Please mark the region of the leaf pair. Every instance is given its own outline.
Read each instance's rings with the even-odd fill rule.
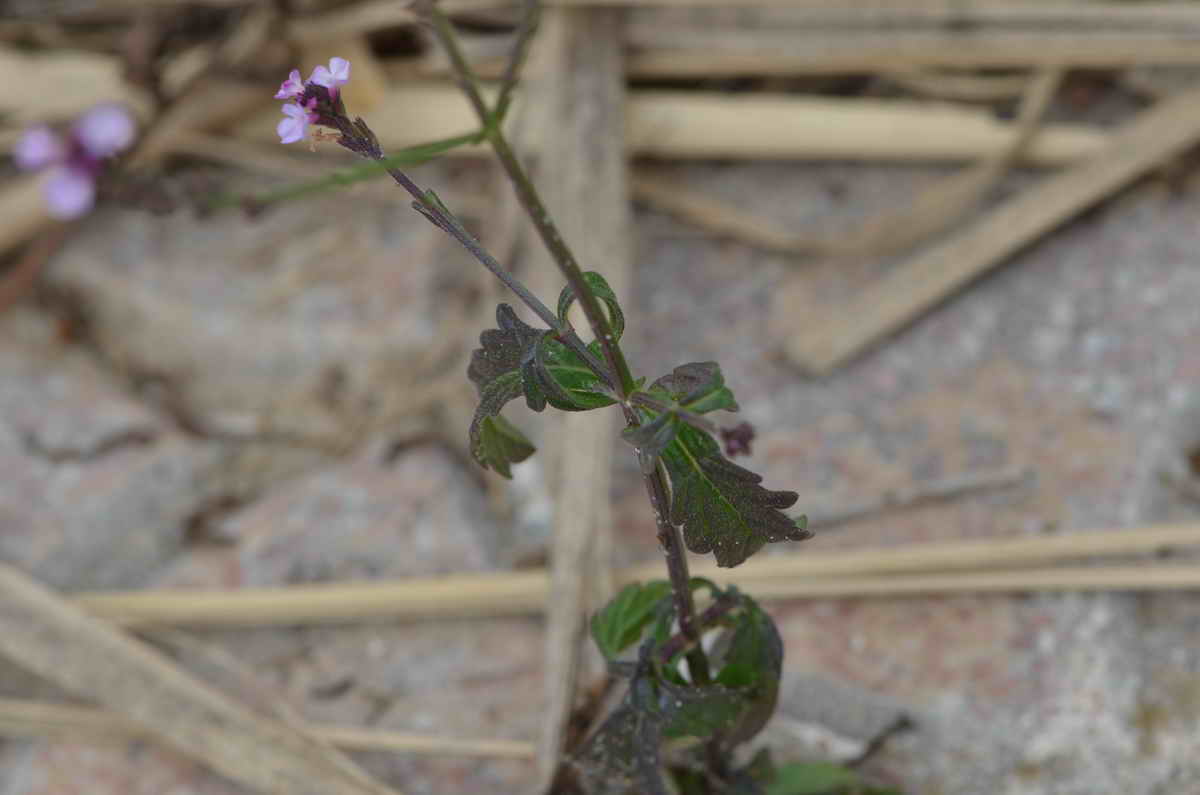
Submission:
[[[692,417],[718,410],[736,411],[738,406],[715,361],[684,364],[657,380],[646,393],[656,400],[669,404],[669,408],[659,412],[642,408],[643,425],[626,431],[623,437],[638,448],[643,456],[662,458],[673,486],[669,521],[683,527],[687,549],[699,554],[712,552],[719,566],[736,567],[767,543],[810,538],[805,517],[795,521],[781,511],[794,505],[799,495],[790,491],[771,491],[760,486],[762,477],[726,459],[714,437],[699,427]]]
[[[511,465],[529,457],[536,450],[527,437],[499,414],[503,406],[522,394],[531,410],[540,412],[548,405],[565,411],[583,411],[611,405],[615,402],[607,387],[580,355],[559,341],[554,330],[533,328],[519,319],[510,305],[500,304],[497,308],[497,328],[486,330],[480,334],[481,347],[473,351],[467,375],[479,391],[480,401],[469,429],[471,454],[480,465],[511,478]],[[618,339],[624,327],[624,319],[613,292],[599,274],[588,272],[585,276],[593,290],[608,307],[611,324]],[[559,297],[558,308],[559,321],[567,328],[566,315],[576,297],[568,286]],[[593,356],[598,356],[600,346],[595,342],[588,346]]]
[[[668,584],[658,581],[627,586],[591,620],[592,635],[609,661],[643,639],[626,698],[575,756],[575,764],[598,793],[665,792],[659,764],[659,747],[665,739],[689,737],[705,740],[717,739],[728,750],[757,735],[775,708],[783,658],[783,644],[771,619],[754,601],[733,589],[723,592],[713,588],[717,599],[732,599],[736,605],[721,618],[726,634],[721,652],[712,658],[716,674],[712,682],[695,686],[682,678],[672,662],[659,659],[666,639],[660,632],[646,632],[652,623],[668,628],[674,618]],[[707,584],[697,579],[695,585]]]

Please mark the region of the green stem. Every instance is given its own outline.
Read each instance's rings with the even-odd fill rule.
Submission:
[[[435,34],[446,51],[464,92],[484,127],[484,133],[513,185],[518,198],[556,264],[573,290],[612,371],[627,423],[633,427],[640,425],[640,419],[627,398],[636,390],[636,382],[600,301],[584,278],[582,269],[549,214],[531,180],[505,137],[497,118],[489,109],[479,88],[479,81],[461,49],[449,20],[430,0],[423,0],[420,6],[428,16]],[[679,530],[669,519],[669,492],[666,478],[660,463],[642,476],[655,514],[659,541],[665,554],[680,630],[693,642],[687,657],[693,681],[699,685],[710,682],[707,658],[701,646],[691,591],[687,560]]]
[[[560,270],[573,289],[617,382],[615,386],[622,402],[636,389],[636,382],[599,300],[584,278],[582,269],[551,218],[533,184],[504,135],[499,124],[492,123],[494,118],[479,89],[478,80],[460,48],[448,18],[432,3],[426,6],[435,34],[446,51],[464,92],[484,127],[484,134],[513,185],[518,198]],[[627,417],[633,412],[626,410]]]

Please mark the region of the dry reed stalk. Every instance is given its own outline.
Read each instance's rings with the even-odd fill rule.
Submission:
[[[255,790],[320,795],[331,792],[371,795],[396,795],[395,791],[377,783],[315,741],[279,723],[260,718],[178,668],[162,654],[89,615],[10,566],[0,564],[0,654],[82,698],[102,704],[173,749]]]
[[[886,80],[916,95],[943,100],[993,103],[1019,98],[1029,90],[1032,77],[1024,74],[1012,75],[986,75],[914,67],[889,70],[883,74]]]
[[[637,77],[678,78],[714,76],[769,76],[891,73],[930,68],[982,69],[1027,69],[1051,66],[1081,69],[1118,69],[1138,65],[1186,65],[1200,63],[1200,51],[1194,38],[1161,34],[1012,31],[978,32],[968,36],[948,31],[842,31],[716,30],[633,23],[629,26],[629,73]]]
[[[1159,103],[1119,129],[1104,152],[1040,183],[991,210],[943,242],[897,266],[846,303],[828,307],[807,316],[799,328],[787,320],[789,337],[783,347],[787,357],[810,373],[825,374],[915,318],[1030,243],[1194,145],[1200,137],[1200,114],[1196,113],[1200,89],[1193,89]],[[788,318],[791,289],[783,288],[775,295],[777,317]]]
[[[617,295],[627,295],[631,269],[631,229],[624,134],[626,88],[620,36],[623,12],[603,9],[546,9],[530,61],[536,65],[527,95],[525,130],[552,129],[553,135],[543,136],[537,180],[545,203],[553,209],[557,226],[581,263],[604,275]],[[537,790],[544,791],[558,768],[582,666],[587,615],[606,601],[611,587],[610,493],[614,416],[607,412],[568,414],[557,421],[553,438],[562,439],[554,453],[555,514],[550,559],[550,594],[545,608],[547,622],[544,714],[537,756]],[[532,254],[539,281],[552,285],[551,296],[560,289],[563,278],[539,240]]]
[[[909,247],[949,227],[982,198],[1022,156],[1034,139],[1042,116],[1061,80],[1061,69],[1044,69],[1029,84],[1016,122],[1017,134],[1004,149],[985,157],[982,162],[938,182],[918,194],[912,202],[868,221],[857,228],[852,238],[844,235],[825,236],[798,234],[731,204],[715,199],[684,186],[644,176],[634,180],[635,195],[642,200],[715,233],[772,250],[801,255],[867,258]]]
[[[540,614],[551,591],[546,571],[521,572],[414,578],[398,582],[240,589],[231,591],[140,591],[78,594],[77,604],[96,615],[126,625],[183,624],[201,626],[240,626],[354,622],[366,620],[488,617]],[[697,565],[694,573],[717,577],[757,593],[760,587],[770,584],[774,599],[820,595],[826,587],[848,596],[846,581],[864,582],[904,573],[964,572],[1111,556],[1155,553],[1165,548],[1200,546],[1200,523],[1187,523],[1118,530],[1067,533],[1056,536],[926,543],[894,548],[816,552],[765,557],[728,571],[708,564]],[[1106,571],[1120,575],[1113,588],[1137,588],[1127,575],[1130,568],[1147,571],[1147,587],[1192,587],[1200,576],[1200,565],[1163,567],[1144,565],[1086,569],[1092,587],[1099,588]],[[661,578],[661,563],[654,562],[617,571],[616,584]],[[1014,592],[1042,587],[1040,579],[1031,579],[1026,589],[1019,570],[1006,574],[1005,587]],[[963,573],[953,583],[962,592],[972,591],[971,575]],[[886,593],[884,586],[869,584],[872,593]],[[838,582],[817,584],[818,579]]]
[[[1013,125],[995,120],[987,111],[935,103],[894,100],[854,100],[776,95],[729,95],[711,92],[632,91],[626,107],[627,140],[630,153],[670,158],[837,159],[916,161],[972,160],[1006,150],[1017,133]],[[417,82],[395,86],[372,111],[370,121],[387,149],[396,149],[469,132],[479,127],[471,109],[457,89],[443,83]],[[1102,151],[1108,135],[1085,125],[1046,125],[1028,151],[1028,163],[1058,166]],[[277,106],[273,105],[236,127],[237,136],[261,142],[276,141]],[[463,147],[454,151],[464,154],[481,154],[482,147]]]
[[[762,600],[805,598],[858,598],[876,596],[912,596],[1079,591],[1133,591],[1192,590],[1200,588],[1200,565],[1154,565],[1106,566],[1070,568],[1066,567],[1006,571],[817,579],[801,582],[771,579],[753,581],[753,595]]]
[[[42,194],[42,176],[20,176],[9,181],[0,191],[0,254],[31,238],[51,223]]]
[[[143,727],[116,714],[96,708],[13,699],[0,699],[0,736],[11,738],[80,738],[120,742],[155,739],[154,734]],[[305,732],[316,738],[346,750],[395,752],[413,755],[521,759],[531,759],[534,754],[533,743],[516,740],[453,738],[343,726],[310,724],[303,727]]]
[[[0,72],[10,76],[10,90],[0,92],[0,112],[8,125],[23,126],[37,122],[70,120],[88,108],[100,102],[117,102],[125,104],[139,118],[145,119],[149,115],[150,101],[145,95],[128,85],[122,78],[122,65],[117,57],[81,51],[22,52],[9,47],[0,47]]]
[[[1029,84],[1022,100],[1016,123],[1016,134],[1005,149],[983,158],[981,162],[939,181],[916,194],[911,202],[868,221],[857,228],[852,240],[829,249],[834,256],[872,258],[908,248],[951,227],[983,198],[1023,156],[1035,140],[1044,114],[1055,94],[1063,76],[1062,69],[1048,68],[1039,71]]]

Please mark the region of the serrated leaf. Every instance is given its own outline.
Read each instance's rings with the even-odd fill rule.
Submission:
[[[670,519],[674,524],[683,525],[685,542],[689,550],[698,554],[713,553],[719,567],[737,566],[767,543],[788,540],[798,541],[812,536],[781,511],[794,504],[798,497],[795,492],[767,490],[761,486],[761,476],[734,464],[723,456],[717,443],[708,433],[683,425],[661,456],[670,476],[672,491]]]
[[[477,460],[486,468],[491,468],[505,478],[511,478],[511,464],[523,461],[535,452],[536,448],[521,431],[501,415],[483,417],[479,425],[477,447],[473,447],[473,452]]]
[[[666,598],[670,597],[671,588],[667,581],[652,581],[644,584],[633,583],[624,587],[605,607],[592,617],[591,626],[593,638],[601,652],[609,659],[614,659],[622,652],[638,642],[647,626],[654,620],[658,606]]]
[[[720,409],[736,412],[739,408],[732,392],[726,385],[718,363],[713,361],[687,363],[674,368],[671,374],[660,377],[651,387],[651,392],[658,392],[682,408],[697,414],[701,414]]]
[[[473,351],[467,375],[479,390],[480,400],[469,430],[470,448],[473,456],[482,467],[492,469],[505,477],[511,477],[511,465],[529,457],[535,449],[526,437],[510,423],[499,416],[503,406],[526,391],[519,369],[525,352],[543,333],[521,321],[507,303],[497,306],[497,329],[484,330],[480,336],[481,348]]]
[[[660,749],[662,738],[662,717],[653,709],[655,686],[648,676],[638,674],[634,678],[624,701],[583,745],[572,761],[579,772],[588,792],[594,795],[667,795],[666,785],[661,776]]]
[[[583,272],[584,279],[593,292],[606,306],[608,310],[610,323],[615,339],[619,340],[623,333],[625,326],[624,316],[614,292],[601,274],[593,271]],[[572,287],[569,283],[561,291],[558,302],[557,311],[560,322],[565,325],[568,323],[567,316],[569,309],[577,298]]]
[[[547,403],[556,408],[567,411],[583,411],[612,405],[616,402],[601,379],[590,369],[579,355],[554,338],[553,331],[547,331],[528,348],[523,356],[521,370],[527,401],[532,409],[539,411]]]
[[[678,430],[679,420],[677,415],[668,411],[659,414],[645,421],[640,426],[627,428],[621,434],[623,439],[634,447],[644,455],[654,458],[658,457],[674,438]],[[643,418],[650,416],[650,412],[640,411]]]
[[[497,306],[496,316],[498,328],[485,330],[480,335],[480,343],[482,347],[473,351],[468,369],[468,377],[476,386],[482,396],[488,384],[500,377],[518,370],[525,352],[544,332],[530,326],[519,319],[510,305],[502,303]]]

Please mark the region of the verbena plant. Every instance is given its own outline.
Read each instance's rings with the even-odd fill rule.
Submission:
[[[536,6],[530,5],[496,102],[487,103],[444,15],[427,1],[420,7],[444,48],[481,123],[478,132],[387,155],[365,120],[348,115],[338,88],[350,79],[350,63],[337,57],[304,80],[294,70],[275,97],[285,101],[278,133],[285,144],[312,137],[328,139],[373,162],[364,167],[255,198],[250,205],[265,204],[386,172],[413,197],[413,208],[460,243],[521,299],[543,326],[525,324],[507,303],[496,307],[497,327],[483,332],[467,371],[481,398],[469,431],[471,453],[480,465],[510,478],[512,465],[532,456],[535,446],[500,413],[508,402],[522,397],[532,410],[588,411],[616,406],[626,422],[622,437],[637,455],[665,557],[668,580],[628,585],[591,619],[591,633],[611,672],[629,680],[625,698],[569,759],[586,791],[597,793],[776,794],[866,791],[852,772],[832,765],[775,766],[764,752],[739,767],[733,752],[761,731],[776,707],[783,657],[782,641],[770,616],[749,596],[706,579],[689,577],[685,549],[714,556],[718,566],[736,567],[768,543],[808,539],[805,518],[785,515],[799,495],[762,487],[760,476],[732,462],[729,457],[747,451],[754,431],[746,423],[724,428],[716,418],[739,408],[717,362],[687,362],[652,380],[634,373],[620,345],[626,322],[619,300],[601,273],[582,270],[500,128],[536,19]],[[432,157],[457,145],[485,141],[491,145],[566,282],[553,309],[543,303],[481,245],[433,191],[419,187],[399,166]],[[568,320],[568,311],[578,302],[593,338],[586,342]],[[709,595],[708,607],[697,615],[693,597],[698,590]]]

